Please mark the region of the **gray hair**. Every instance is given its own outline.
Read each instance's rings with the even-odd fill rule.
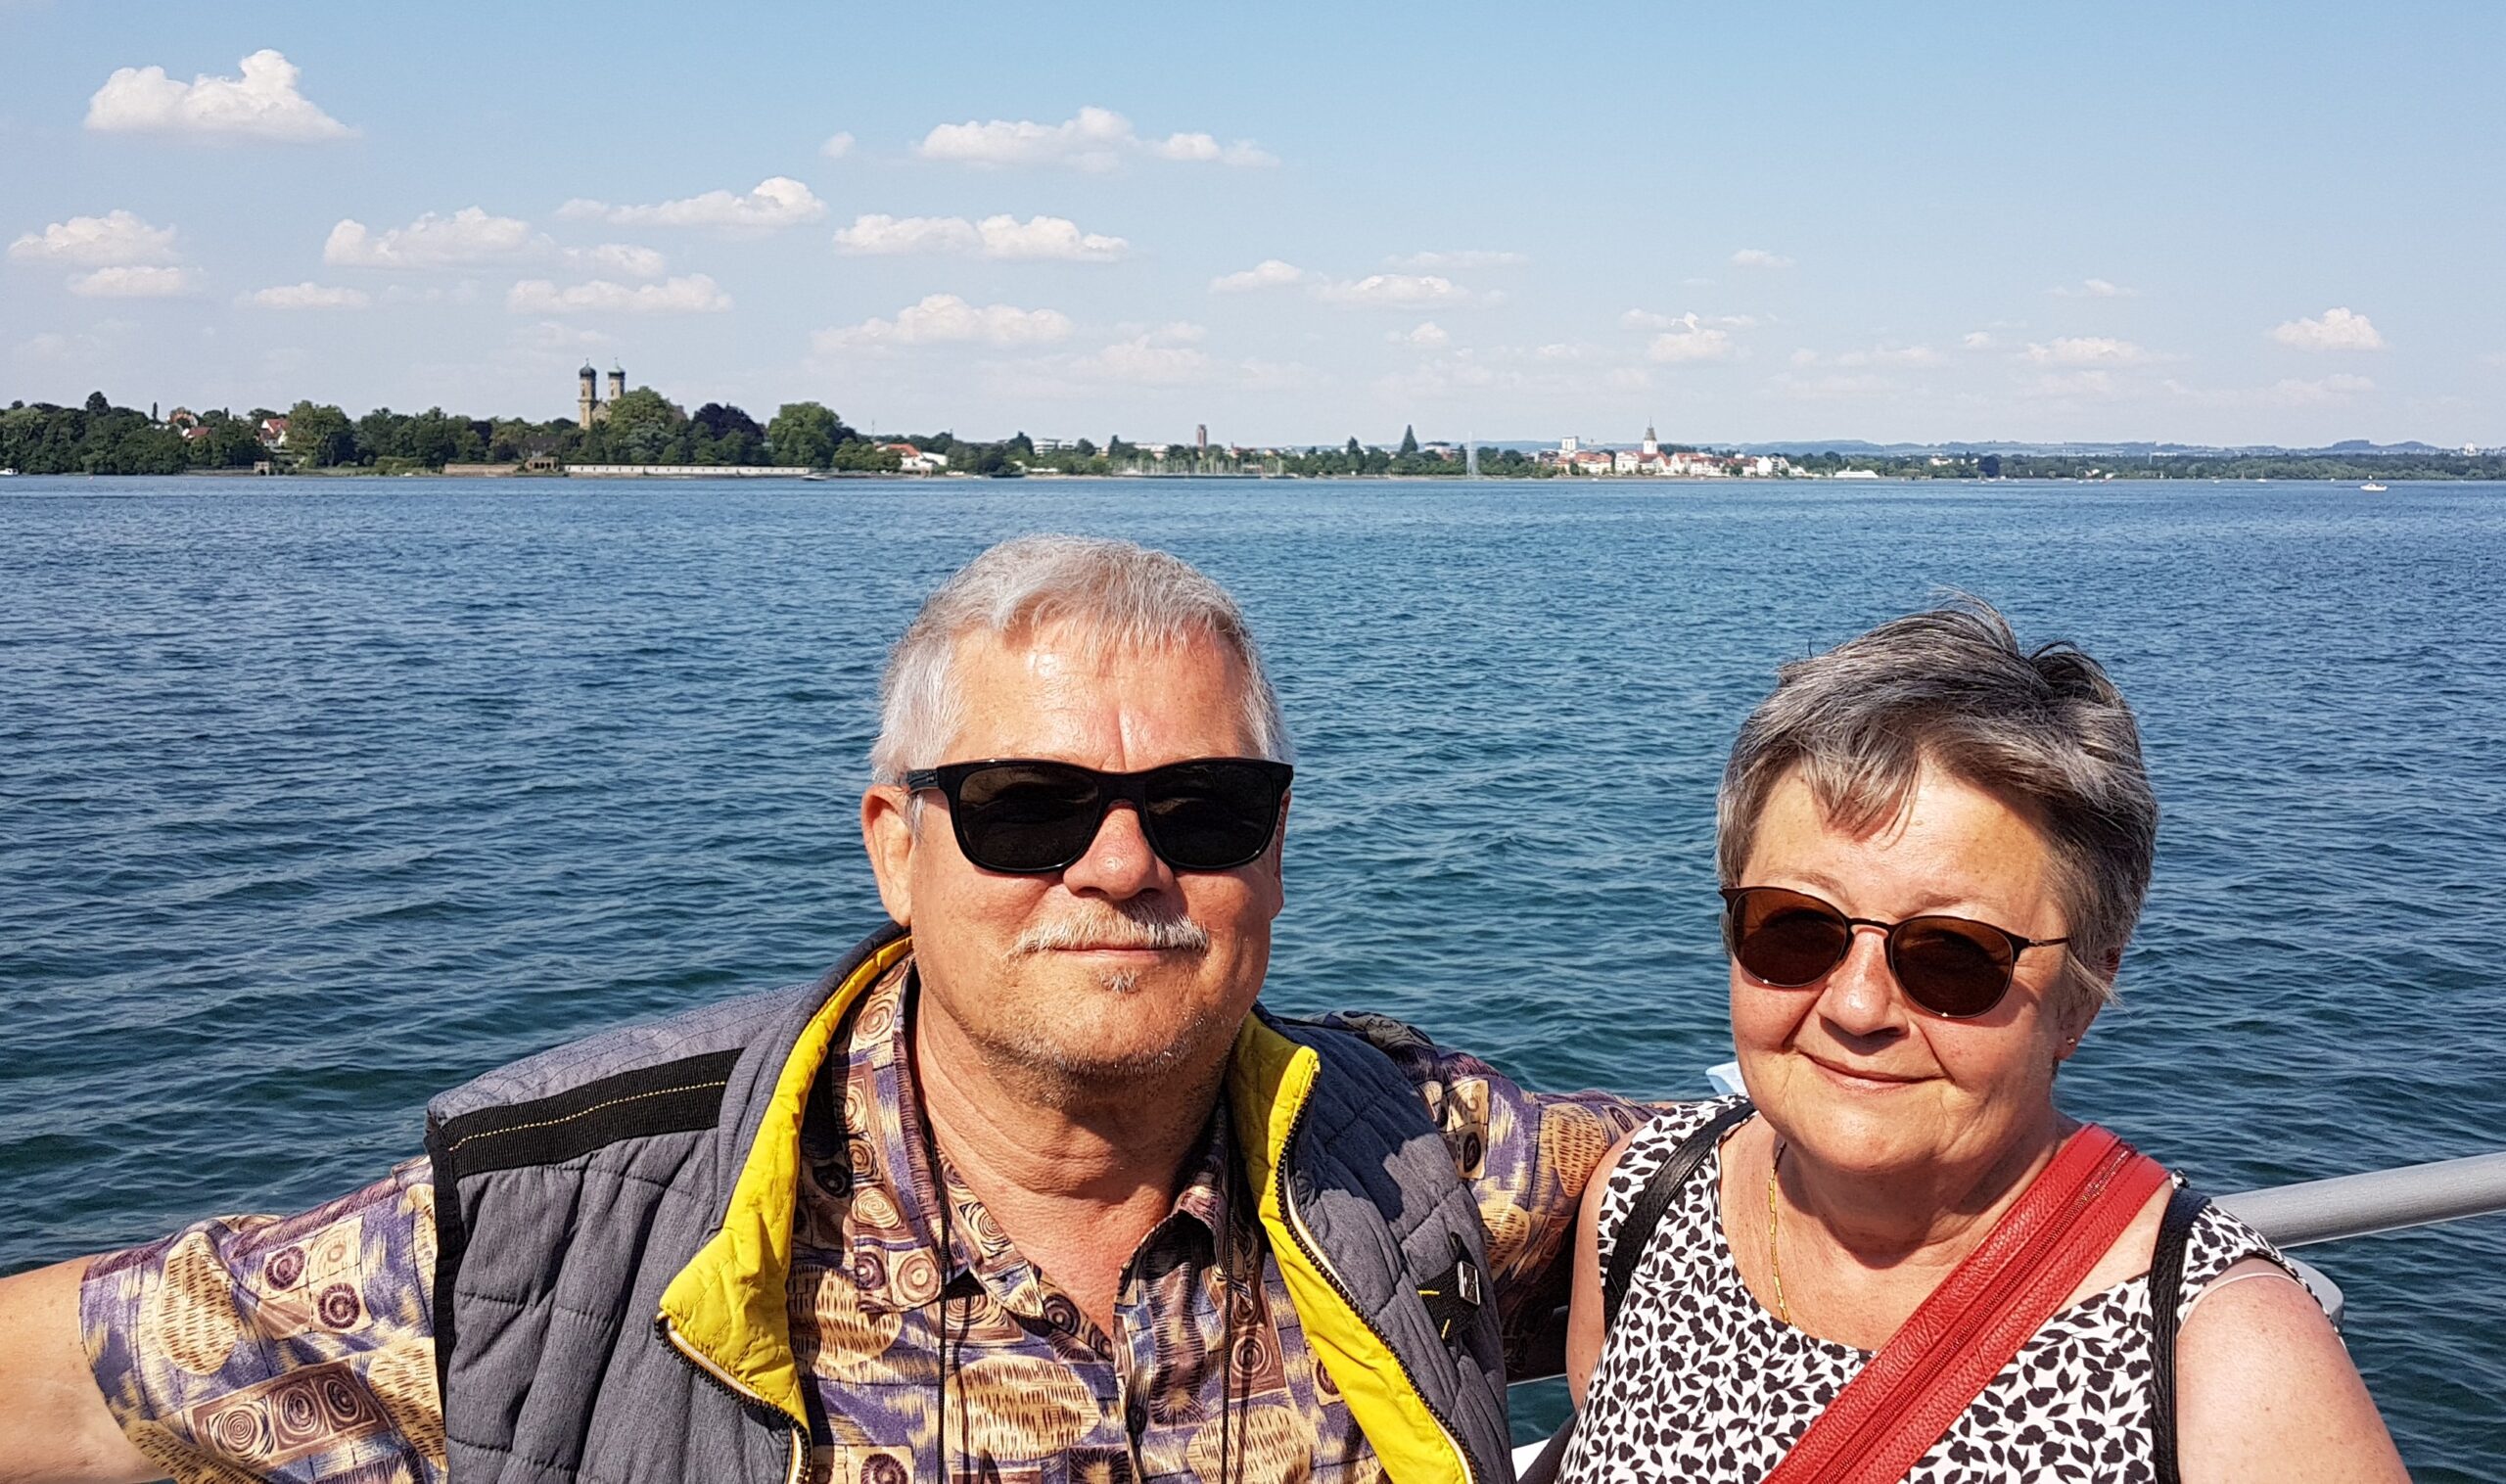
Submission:
[[[1247,678],[1243,704],[1246,728],[1261,756],[1292,762],[1292,749],[1277,701],[1241,610],[1221,585],[1179,557],[1124,540],[1036,533],[999,542],[980,554],[931,594],[893,650],[881,685],[882,727],[869,755],[873,783],[900,784],[909,769],[933,765],[965,719],[963,699],[952,681],[953,663],[958,640],[976,632],[1020,639],[1049,625],[1074,625],[1081,643],[1093,653],[1169,647],[1205,637],[1216,641],[1240,661]]]
[[[1831,820],[1853,831],[1874,828],[1901,813],[1926,762],[2031,813],[2052,844],[2056,890],[2069,925],[2063,987],[2083,1006],[2113,1001],[2112,970],[2138,917],[2149,884],[2158,817],[2131,710],[2099,664],[2065,641],[2023,652],[2007,621],[1987,603],[1961,595],[1953,605],[1890,621],[1824,654],[1784,664],[1776,690],[1748,718],[1735,742],[1718,796],[1718,865],[1723,885],[1738,885],[1765,807],[1780,780],[1797,771]]]

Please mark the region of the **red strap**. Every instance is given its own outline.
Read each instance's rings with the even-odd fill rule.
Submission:
[[[1769,1475],[1764,1484],[1895,1484],[1938,1440],[2085,1278],[2168,1177],[2165,1170],[2101,1128],[2088,1124],[2072,1136],[2009,1212],[1835,1399]]]

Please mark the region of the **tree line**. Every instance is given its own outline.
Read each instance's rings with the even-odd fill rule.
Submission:
[[[28,474],[158,475],[251,467],[266,460],[281,470],[392,473],[437,471],[449,464],[607,463],[700,467],[769,464],[871,474],[900,469],[899,442],[947,458],[950,472],[1000,476],[1039,471],[1072,475],[1257,473],[1305,477],[1456,477],[1465,468],[1459,450],[1423,448],[1410,428],[1394,448],[1369,445],[1353,435],[1343,445],[1252,451],[1085,440],[1041,449],[1025,432],[995,441],[960,440],[950,432],[870,437],[817,401],[785,402],[763,425],[739,406],[708,401],[690,415],[647,387],[609,401],[606,417],[584,430],[575,420],[475,419],[434,408],[411,414],[381,407],[353,419],[336,405],[300,401],[287,409],[213,409],[196,415],[187,432],[94,393],[79,406],[15,402],[0,412],[0,466]],[[2078,479],[2506,480],[2506,453],[2331,451],[2111,456],[2001,453],[1948,455],[1818,452],[1785,455],[1804,474],[1830,475],[1852,469],[1904,479]],[[1498,478],[1548,478],[1560,471],[1515,449],[1481,448],[1480,474]],[[284,446],[266,446],[261,425],[276,416],[288,420]]]

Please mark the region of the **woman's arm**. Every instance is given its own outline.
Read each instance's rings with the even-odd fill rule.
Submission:
[[[2379,1413],[2339,1337],[2309,1293],[2277,1267],[2257,1258],[2234,1265],[2201,1296],[2180,1330],[2177,1346],[2179,1464],[2184,1484],[2329,1484],[2333,1481],[2407,1481],[2407,1475]],[[2268,1275],[2232,1283],[2226,1280],[2258,1270]]]
[[[1574,1406],[1583,1407],[1591,1376],[1604,1345],[1605,1325],[1598,1230],[1607,1183],[1634,1135],[1622,1135],[1600,1160],[1584,1189],[1574,1238],[1571,1301],[1565,1346],[1566,1373]]]

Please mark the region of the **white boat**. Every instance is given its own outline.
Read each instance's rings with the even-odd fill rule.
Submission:
[[[0,468],[0,477],[17,477],[20,472],[13,468]]]
[[[2362,484],[2359,487],[2362,492],[2386,492],[2388,487],[2385,484],[2371,482]]]

